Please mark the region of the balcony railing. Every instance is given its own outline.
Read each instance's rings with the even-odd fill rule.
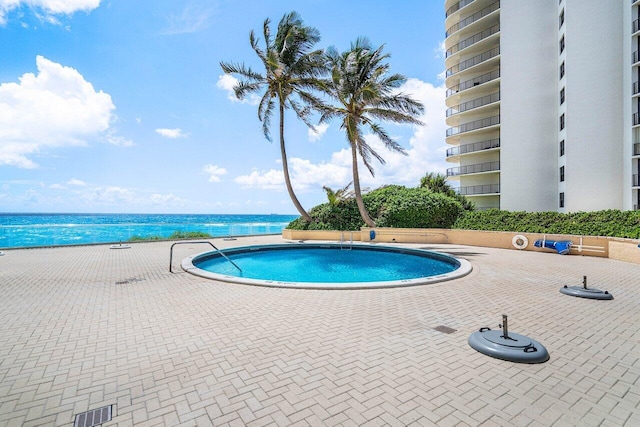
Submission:
[[[640,155],[640,143],[634,143],[633,146],[633,155],[636,156]]]
[[[639,31],[640,27],[640,19],[637,19],[632,22],[632,33]]]
[[[489,162],[471,165],[456,167],[447,169],[447,176],[453,176],[486,172],[496,171],[500,171],[500,161],[495,161],[493,162]]]
[[[640,93],[640,81],[636,81],[638,82],[634,82],[632,86],[632,95],[636,95],[636,94]]]
[[[480,185],[460,187],[456,190],[458,194],[467,196],[472,195],[492,194],[496,194],[500,193],[500,184],[489,184],[487,185]]]
[[[500,26],[501,25],[497,24],[481,32],[477,33],[453,46],[446,51],[445,56],[448,57],[457,52],[478,42],[500,31]]]
[[[446,110],[446,117],[466,111],[481,107],[489,104],[494,103],[500,100],[500,92],[491,94],[457,105]]]
[[[633,52],[632,57],[632,64],[634,64],[640,61],[640,51],[637,50]]]
[[[450,68],[446,72],[446,78],[456,73],[464,70],[486,61],[500,54],[500,48],[499,46],[487,51],[459,63]]]
[[[632,175],[632,185],[633,187],[637,187],[640,186],[640,175],[636,174]]]
[[[500,115],[474,121],[462,124],[460,126],[454,127],[447,129],[446,134],[447,137],[458,134],[468,132],[475,130],[500,124]]]
[[[466,81],[462,82],[457,85],[453,86],[447,90],[446,95],[448,97],[454,94],[472,87],[478,86],[485,83],[500,77],[500,69],[498,69]]]
[[[449,8],[446,12],[446,16],[447,18],[450,14],[454,13],[463,7],[471,3],[476,0],[460,0],[460,1]]]
[[[490,149],[496,148],[500,147],[500,139],[499,138],[495,139],[487,140],[469,144],[467,144],[447,149],[446,155],[447,157],[469,153]]]
[[[469,25],[491,13],[500,8],[500,1],[496,1],[490,5],[485,8],[462,20],[452,26],[446,30],[445,37],[448,37],[455,32]]]
[[[640,124],[640,114],[638,113],[633,113],[632,120],[632,125],[635,126]]]

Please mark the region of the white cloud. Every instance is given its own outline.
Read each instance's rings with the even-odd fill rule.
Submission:
[[[217,165],[213,165],[209,164],[204,167],[203,171],[210,175],[209,180],[207,181],[212,182],[217,182],[216,183],[221,181],[220,177],[226,174],[227,174],[227,170],[224,168],[218,167]]]
[[[155,193],[157,194],[152,194],[149,198],[151,204],[157,206],[173,206],[173,207],[177,206],[182,207],[187,205],[187,201],[176,196],[171,193],[167,194],[159,194]]]
[[[374,135],[366,135],[367,142],[387,161],[383,166],[374,160],[372,164],[375,172],[375,177],[371,176],[363,164],[359,162],[360,182],[363,187],[375,188],[387,184],[396,184],[414,187],[418,185],[421,177],[428,172],[444,173],[446,169],[445,156],[446,152],[445,135],[446,130],[445,117],[445,86],[435,87],[431,84],[415,79],[409,79],[401,89],[403,93],[408,94],[425,105],[425,112],[421,118],[425,126],[412,126],[414,130],[406,149],[408,156],[387,150]],[[290,158],[290,167],[292,183],[295,190],[301,191],[319,189],[323,186],[342,187],[352,181],[351,152],[349,146],[333,153],[329,161],[313,163],[309,160],[297,158]],[[252,170],[251,174],[237,177],[235,181],[246,187],[253,187],[268,190],[284,190],[284,179],[282,170],[271,169],[267,171]]]
[[[316,129],[308,128],[308,134],[309,140],[313,142],[315,141],[319,141],[323,136],[326,132],[330,126],[326,123],[321,123],[323,124],[317,125],[314,128]]]
[[[256,94],[251,94],[243,100],[239,100],[236,96],[234,91],[234,87],[239,83],[239,80],[233,76],[228,74],[224,74],[219,76],[216,85],[219,88],[227,92],[227,98],[233,102],[237,102],[244,103],[251,105],[258,105],[260,101],[260,97]]]
[[[206,29],[208,26],[210,18],[214,15],[215,10],[197,6],[190,2],[186,7],[179,12],[168,16],[168,27],[160,33],[164,35],[172,35],[194,33]]]
[[[44,21],[55,24],[60,24],[55,15],[71,15],[76,12],[81,11],[89,12],[100,6],[100,0],[0,0],[0,25],[6,24],[7,20],[7,16],[11,11],[25,6],[33,10],[34,14]]]
[[[26,73],[19,78],[19,83],[0,83],[0,165],[11,165],[22,168],[34,168],[38,166],[30,157],[48,148],[57,147],[86,145],[86,140],[92,138],[103,138],[109,131],[110,124],[114,117],[112,113],[115,107],[109,94],[94,89],[77,70],[51,61],[41,56],[37,56],[36,61],[38,74]]]
[[[84,182],[80,180],[73,178],[75,179],[71,179],[66,183],[69,185],[83,187],[87,186],[88,185]]]
[[[188,137],[188,134],[184,134],[182,130],[179,128],[170,129],[166,128],[159,128],[154,131],[164,137],[172,139]]]

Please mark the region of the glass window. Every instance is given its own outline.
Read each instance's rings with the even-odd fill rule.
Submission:
[[[563,130],[565,127],[565,116],[563,113],[560,117],[560,130]]]
[[[564,156],[565,152],[565,140],[561,140],[560,143],[560,156]]]
[[[560,40],[560,53],[562,53],[564,51],[565,47],[565,39],[564,34]]]
[[[565,178],[565,168],[563,165],[559,170],[560,182],[564,182]]]
[[[565,74],[565,65],[564,61],[563,61],[560,66],[560,79],[562,79]]]
[[[559,206],[560,208],[564,208],[565,204],[565,196],[564,192],[560,192],[562,193],[559,193]]]
[[[565,101],[565,88],[562,88],[560,92],[560,105],[562,105]]]
[[[559,27],[561,28],[563,26],[565,18],[565,13],[564,9],[563,9],[560,14],[559,19]]]

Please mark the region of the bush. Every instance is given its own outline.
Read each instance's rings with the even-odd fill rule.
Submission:
[[[209,233],[197,231],[190,232],[174,231],[168,238],[161,236],[133,236],[127,240],[130,242],[138,242],[151,241],[168,240],[192,239],[203,238],[209,238],[213,237]]]
[[[417,228],[450,228],[463,210],[462,205],[456,199],[441,193],[435,193],[425,188],[408,188],[401,186],[386,186],[373,191],[363,196],[363,200],[368,211],[378,227]],[[299,217],[286,227],[292,229],[317,230],[358,230],[365,225],[360,216],[355,199],[349,199],[337,205],[326,203],[313,208],[308,212],[314,221],[309,224]]]
[[[493,210],[466,212],[460,215],[452,228],[491,231],[529,232],[534,233],[563,234],[616,237],[627,238],[640,238],[640,211],[629,211],[609,210],[590,212],[563,213],[551,212],[514,212],[491,209]]]

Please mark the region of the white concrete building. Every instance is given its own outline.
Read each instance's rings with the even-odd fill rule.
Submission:
[[[509,210],[573,212],[609,209],[637,209],[639,204],[640,120],[640,0],[445,0],[446,38],[447,133],[446,142],[452,146],[447,153],[447,161],[459,164],[447,170],[448,179],[459,179],[460,192],[470,197],[479,209],[492,207]]]

